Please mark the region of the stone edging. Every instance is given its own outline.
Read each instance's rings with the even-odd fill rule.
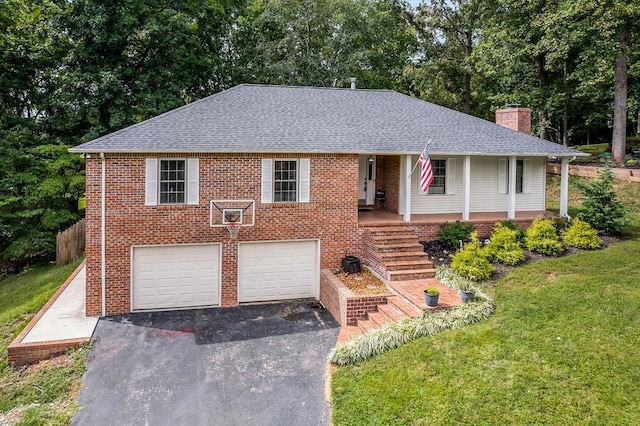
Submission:
[[[29,323],[7,348],[9,362],[19,366],[33,363],[65,353],[70,348],[75,348],[80,346],[85,343],[90,341],[90,338],[80,338],[74,339],[54,340],[41,342],[21,343],[22,341],[68,286],[85,265],[85,261],[83,261],[49,300],[45,304],[32,319]]]

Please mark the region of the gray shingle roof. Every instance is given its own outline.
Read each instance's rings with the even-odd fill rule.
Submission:
[[[75,147],[71,152],[182,152],[349,153],[395,154],[420,153],[427,141],[431,139],[429,150],[431,154],[566,156],[581,155],[575,151],[553,143],[499,126],[491,122],[388,90],[362,90],[254,85],[243,84]]]

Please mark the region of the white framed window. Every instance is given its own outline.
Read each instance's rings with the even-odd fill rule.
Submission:
[[[159,204],[184,204],[186,192],[186,162],[184,159],[180,160],[172,159],[160,159],[159,164]]]
[[[185,204],[194,205],[199,203],[199,162],[198,158],[189,158],[185,159],[175,158],[146,158],[145,205],[176,205]]]
[[[310,200],[310,159],[306,158],[292,159],[276,159],[264,158],[262,161],[262,174],[261,203],[308,203]]]
[[[428,191],[429,194],[446,194],[446,160],[438,159],[434,159],[436,160],[431,160],[431,164],[434,175],[433,183],[429,186]]]
[[[420,189],[418,181],[417,190],[419,195],[423,195],[427,194],[432,195],[451,195],[455,194],[455,186],[456,180],[455,176],[456,172],[456,158],[440,159],[436,159],[430,158],[431,165],[434,175],[434,179],[427,192],[424,192]],[[416,175],[419,182],[419,170]]]
[[[516,167],[515,190],[516,194],[531,193],[531,159],[516,159]],[[499,161],[498,174],[499,172],[498,181],[498,193],[503,194],[509,194],[509,179],[510,161],[507,159],[500,159]]]
[[[276,159],[273,163],[274,172],[273,177],[273,185],[274,189],[273,200],[275,202],[297,202],[298,182],[298,161],[289,159],[281,160]]]

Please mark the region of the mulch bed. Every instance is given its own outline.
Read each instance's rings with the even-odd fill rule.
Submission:
[[[386,287],[377,277],[364,268],[361,273],[350,273],[340,272],[335,275],[355,294],[365,294],[369,295],[374,294],[387,294],[390,292]]]
[[[421,243],[430,260],[434,263],[434,267],[445,266],[449,266],[455,253],[448,250],[444,247],[440,241],[422,241]],[[515,267],[523,265],[527,263],[549,257],[540,254],[525,250],[525,261],[519,265],[511,266],[494,263],[492,265],[496,270],[490,279],[494,281],[511,272]],[[625,239],[612,236],[600,236],[604,248],[617,243]],[[570,255],[584,250],[571,247],[564,245],[564,251],[558,257]]]

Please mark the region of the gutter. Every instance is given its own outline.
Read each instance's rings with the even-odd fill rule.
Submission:
[[[104,152],[100,152],[101,166],[101,315],[102,317],[106,316],[106,255],[105,251],[106,247],[106,228],[105,224],[106,212],[106,193],[105,195],[106,187],[106,166]]]

